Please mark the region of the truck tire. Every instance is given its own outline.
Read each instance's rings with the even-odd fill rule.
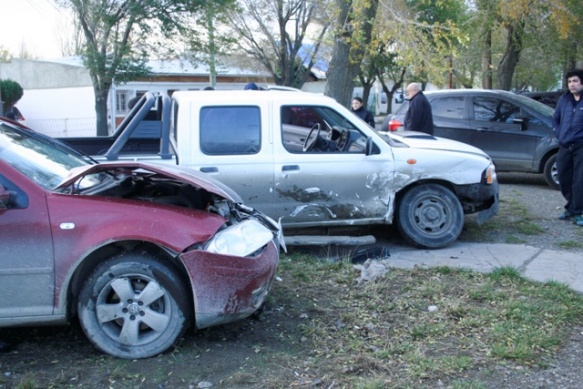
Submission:
[[[558,177],[558,173],[556,161],[557,157],[556,153],[549,158],[545,164],[544,169],[544,176],[545,180],[549,186],[553,189],[558,190],[560,189]]]
[[[452,191],[442,185],[434,184],[424,184],[413,187],[405,193],[398,204],[397,217],[397,225],[400,233],[407,242],[417,247],[433,249],[443,247],[455,241],[461,233],[464,221],[463,209],[459,201]]]
[[[133,253],[126,253],[101,263],[86,280],[80,293],[78,305],[79,319],[84,332],[96,348],[113,356],[126,359],[135,359],[151,357],[166,351],[180,338],[188,326],[191,315],[188,293],[179,276],[173,267],[164,264],[149,256]]]

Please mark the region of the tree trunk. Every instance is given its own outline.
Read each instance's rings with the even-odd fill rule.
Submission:
[[[506,26],[507,34],[507,40],[505,52],[500,62],[498,69],[499,88],[503,90],[511,90],[513,77],[515,69],[519,61],[522,48],[522,39],[524,28],[524,21],[520,21],[515,24],[510,24]]]
[[[105,92],[102,88],[100,92],[96,87],[95,90],[95,101],[96,123],[96,136],[109,136],[108,115],[108,97],[109,89],[105,90]],[[116,108],[112,107],[112,111]]]
[[[365,48],[370,43],[372,32],[372,23],[375,19],[378,6],[378,0],[371,1],[369,8],[366,8],[358,27],[362,35],[362,39],[357,46],[352,47],[346,41],[354,37],[354,22],[349,14],[353,5],[352,0],[336,0],[339,10],[338,23],[341,27],[341,33],[337,34],[335,39],[332,56],[327,73],[327,82],[324,93],[326,95],[332,97],[342,105],[349,107],[352,97],[354,86],[354,81],[358,74],[361,62],[365,52]]]
[[[491,30],[488,26],[483,35],[482,58],[482,87],[485,89],[492,89],[492,43]]]

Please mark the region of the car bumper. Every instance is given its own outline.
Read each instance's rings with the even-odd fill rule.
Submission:
[[[272,241],[256,256],[243,257],[222,255],[200,250],[189,251],[180,255],[181,260],[187,268],[192,286],[195,311],[195,322],[196,328],[203,328],[235,321],[246,317],[254,313],[263,303],[272,285],[279,258],[279,252],[278,245]]]
[[[496,180],[493,184],[473,184],[460,186],[456,188],[457,194],[462,204],[465,214],[477,213],[477,223],[482,224],[496,214],[499,208],[499,185]]]

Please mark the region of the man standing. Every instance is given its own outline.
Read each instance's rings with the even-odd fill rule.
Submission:
[[[422,92],[422,88],[420,83],[412,83],[407,86],[406,91],[407,97],[410,101],[405,117],[404,129],[408,131],[414,131],[423,132],[433,136],[433,120],[431,107],[426,97]]]
[[[569,91],[564,94],[559,100],[553,116],[553,127],[560,146],[557,157],[558,178],[562,195],[566,199],[565,210],[558,218],[562,220],[572,220],[577,226],[583,226],[583,106],[582,98],[583,92],[583,69],[576,69],[567,73],[566,77]]]
[[[370,125],[374,129],[375,127],[375,122],[374,117],[371,112],[364,107],[362,98],[358,97],[354,97],[352,101],[352,112],[359,117],[364,121]]]

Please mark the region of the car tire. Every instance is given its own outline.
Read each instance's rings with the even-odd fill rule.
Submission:
[[[133,253],[126,253],[100,264],[86,280],[79,295],[78,308],[79,319],[84,332],[96,348],[113,356],[126,359],[135,359],[152,357],[166,351],[181,337],[188,326],[191,313],[188,292],[174,267],[164,264],[150,256]]]
[[[462,232],[464,220],[463,210],[459,201],[452,191],[443,186],[435,184],[424,184],[413,187],[404,194],[399,203],[397,214],[397,225],[400,233],[408,243],[418,247],[431,249],[443,247],[455,241]]]
[[[546,162],[544,168],[544,177],[548,185],[552,188],[556,190],[560,189],[558,177],[558,173],[556,160],[557,158],[557,154],[553,154]]]

